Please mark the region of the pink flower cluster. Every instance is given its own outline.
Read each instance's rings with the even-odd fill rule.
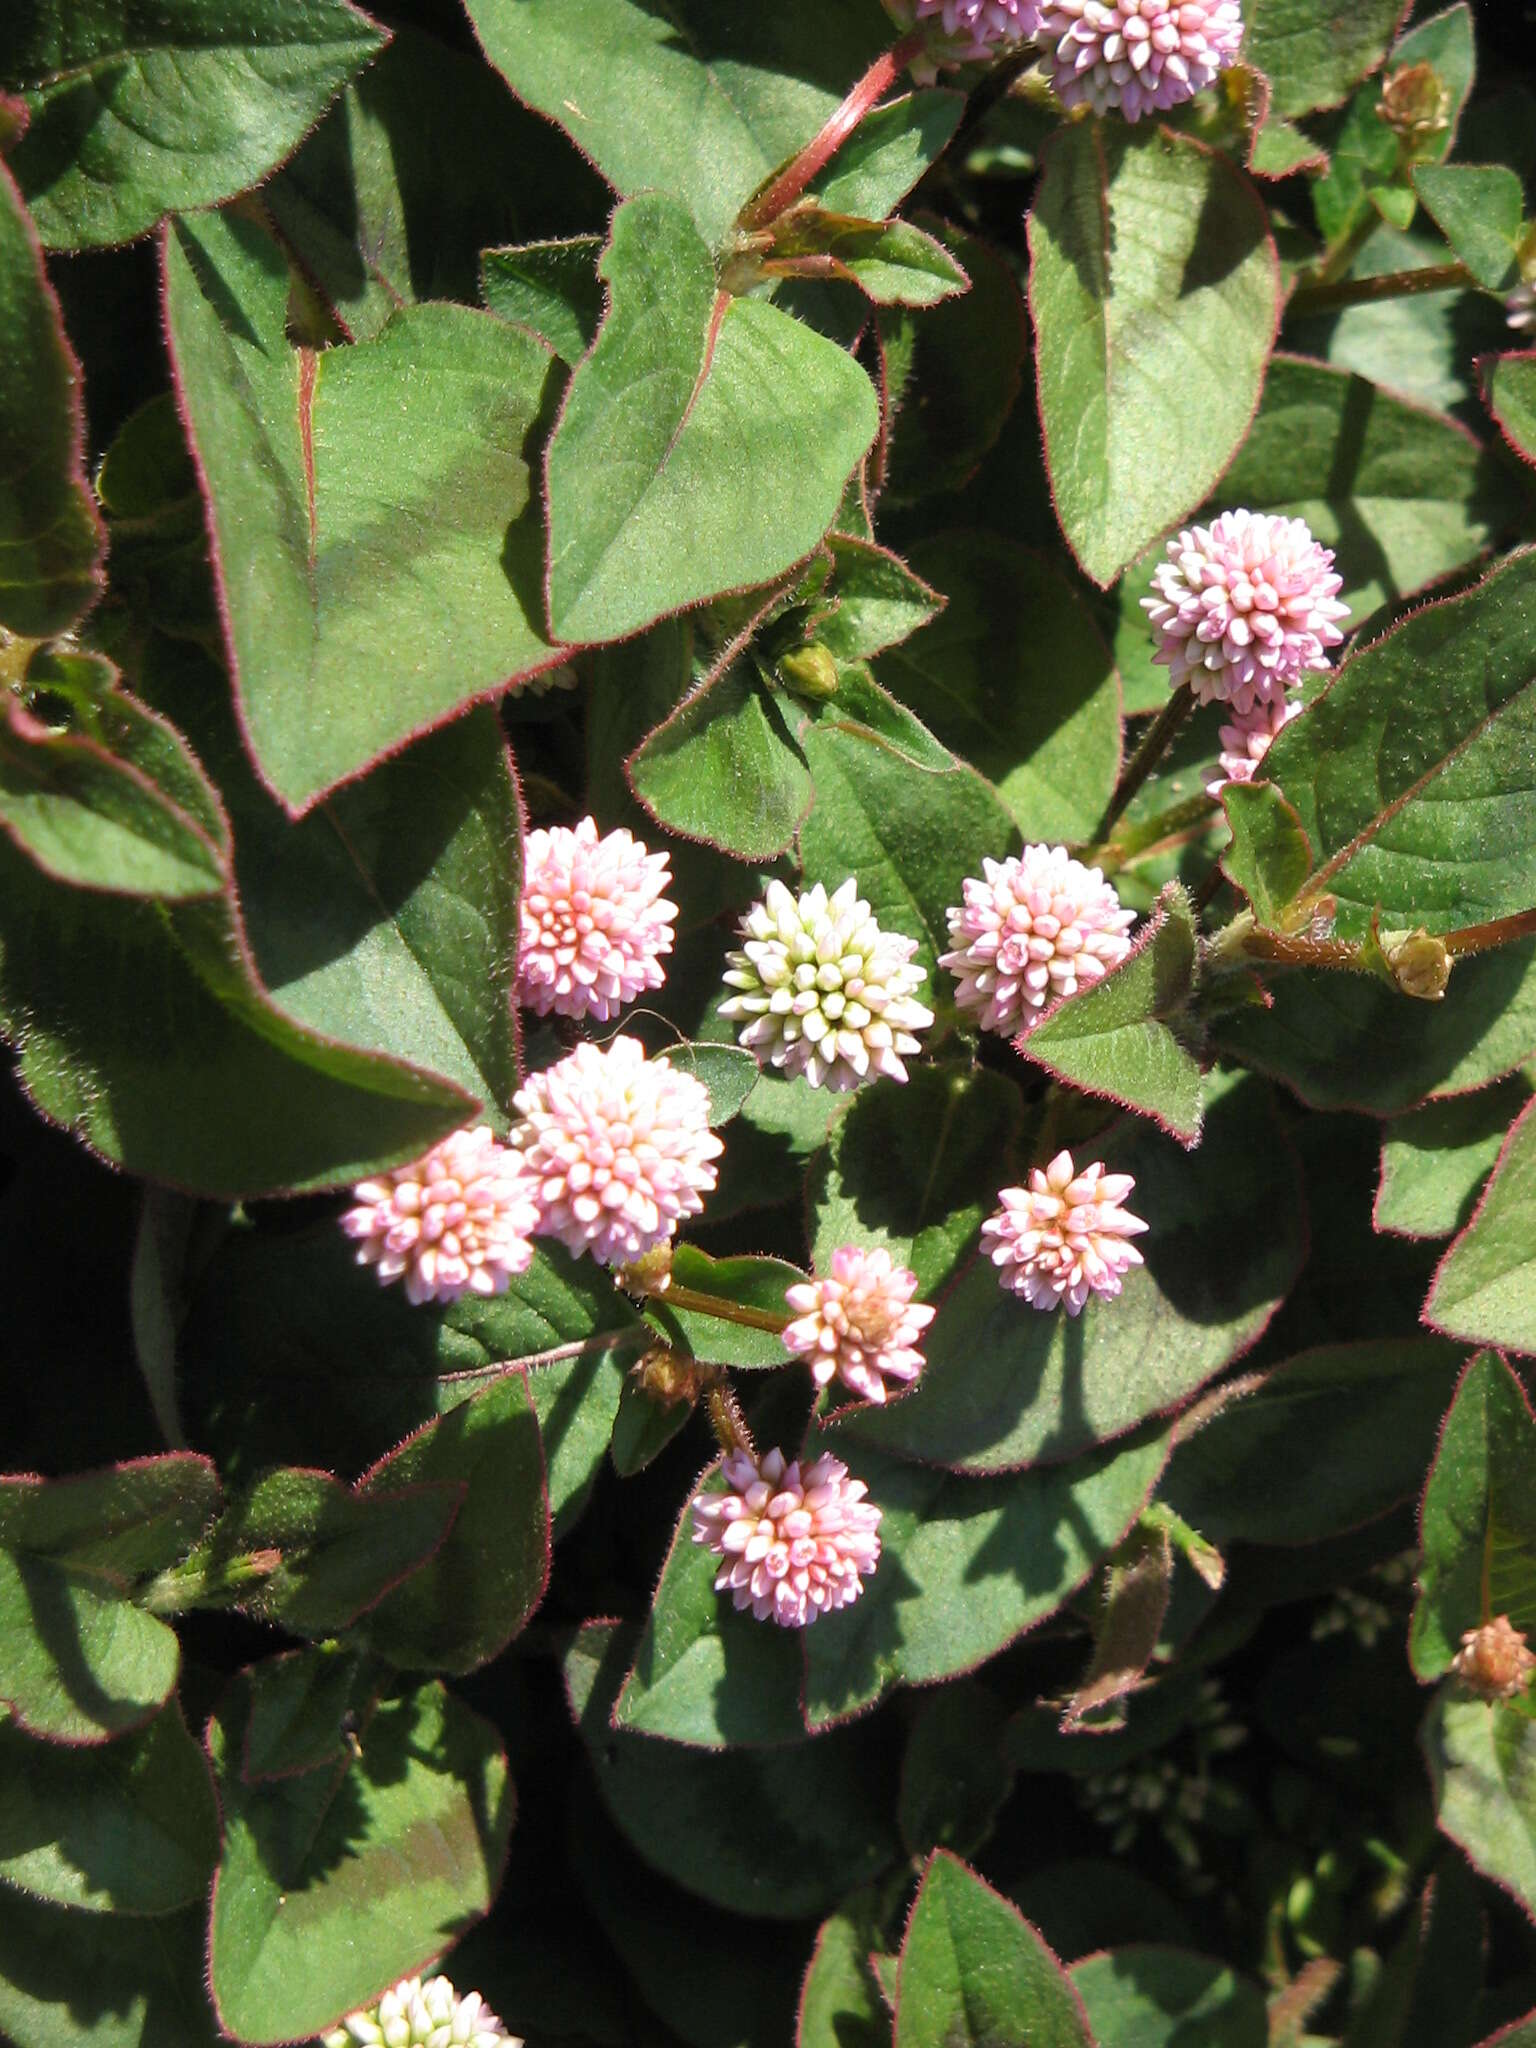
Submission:
[[[701,1492],[691,1501],[695,1519],[693,1540],[723,1559],[714,1589],[731,1592],[735,1606],[785,1627],[801,1628],[857,1599],[879,1560],[881,1511],[865,1499],[867,1488],[837,1458],[824,1454],[802,1472],[799,1460],[787,1463],[781,1450],[772,1449],[759,1459],[744,1447],[727,1454],[722,1469],[729,1492]]]
[[[600,837],[590,816],[573,828],[535,829],[526,834],[516,1001],[540,1014],[608,1020],[643,991],[660,987],[666,979],[659,960],[672,949],[676,908],[663,894],[670,882],[668,854],[650,852],[624,828]]]
[[[1221,747],[1217,772],[1206,783],[1207,794],[1217,798],[1229,782],[1245,783],[1252,780],[1273,739],[1303,708],[1298,700],[1289,699],[1282,703],[1267,702],[1256,704],[1249,713],[1234,713],[1232,722],[1219,727]]]
[[[403,1278],[408,1299],[415,1304],[452,1301],[467,1292],[485,1296],[503,1293],[513,1276],[527,1271],[533,1255],[529,1239],[538,1222],[538,1207],[516,1156],[484,1126],[454,1132],[417,1161],[356,1185],[355,1206],[342,1215],[342,1229],[358,1242],[358,1262],[377,1266],[381,1282]]]
[[[1124,1274],[1143,1260],[1127,1239],[1149,1227],[1122,1206],[1135,1187],[1131,1175],[1109,1174],[1098,1161],[1079,1172],[1065,1149],[1044,1168],[1032,1170],[1027,1188],[1004,1188],[999,1195],[1001,1207],[982,1227],[983,1244],[1000,1270],[1000,1283],[1041,1311],[1064,1305],[1069,1315],[1078,1315],[1092,1292],[1111,1298],[1120,1293]]]
[[[917,1284],[915,1273],[894,1263],[888,1250],[842,1246],[833,1253],[829,1275],[788,1288],[785,1300],[797,1316],[782,1333],[788,1351],[809,1360],[815,1385],[825,1388],[835,1377],[856,1394],[879,1405],[887,1399],[886,1381],[908,1382],[916,1378],[925,1360],[916,1345],[936,1311],[912,1300]]]
[[[921,83],[931,82],[939,69],[970,63],[990,62],[1011,48],[1028,41],[1038,30],[1041,0],[886,0],[887,9],[903,28],[926,27],[929,32],[923,57],[911,64],[912,74]]]
[[[975,1017],[981,1028],[1011,1036],[1055,998],[1070,995],[1096,981],[1126,956],[1131,945],[1126,933],[1134,918],[1099,871],[1070,857],[1063,846],[1027,845],[1020,856],[1001,862],[983,860],[983,879],[967,878],[963,884],[964,905],[946,911],[953,947],[938,960],[957,977],[956,1005]]]
[[[1211,84],[1237,58],[1244,30],[1239,0],[1042,0],[1037,32],[1051,84],[1065,107],[1089,106],[1099,115],[1117,111],[1132,124],[1147,115],[1177,107]]]

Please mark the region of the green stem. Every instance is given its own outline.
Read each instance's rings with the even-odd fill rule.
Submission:
[[[793,1318],[787,1314],[759,1309],[718,1297],[672,1282],[655,1298],[661,1306],[681,1309],[774,1334],[781,1334]]]
[[[1191,711],[1195,700],[1188,682],[1179,685],[1156,717],[1123,771],[1095,834],[1096,841],[1107,842],[1114,826],[1147,779]]]
[[[1475,286],[1476,281],[1465,265],[1459,262],[1360,278],[1326,280],[1319,271],[1315,282],[1298,286],[1285,306],[1285,318],[1320,313],[1355,304],[1372,303],[1399,297]]]
[[[1152,817],[1123,827],[1106,843],[1089,847],[1079,856],[1085,864],[1101,866],[1106,873],[1112,873],[1148,852],[1185,837],[1196,827],[1204,827],[1216,810],[1216,800],[1203,792],[1183,799]]]
[[[916,29],[876,59],[813,139],[743,208],[736,225],[747,234],[767,226],[795,204],[908,65],[926,47],[926,31]]]
[[[750,1455],[755,1455],[755,1448],[743,1415],[732,1389],[723,1376],[712,1381],[705,1394],[706,1410],[717,1440],[724,1451],[744,1450]]]
[[[233,1605],[241,1590],[270,1578],[284,1563],[280,1549],[268,1548],[209,1563],[198,1563],[195,1557],[160,1573],[138,1594],[136,1604],[153,1614],[173,1614],[197,1607]]]

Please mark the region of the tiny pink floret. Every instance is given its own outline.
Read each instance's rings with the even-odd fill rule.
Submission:
[[[672,949],[676,906],[663,896],[671,880],[667,853],[652,853],[623,827],[600,837],[590,816],[573,828],[535,829],[526,834],[520,916],[521,931],[516,1000],[539,1014],[608,1020],[643,991],[660,987],[666,978],[660,960]]]
[[[1092,984],[1128,955],[1134,912],[1123,908],[1115,891],[1099,870],[1071,858],[1063,846],[1027,845],[1020,856],[1001,862],[983,859],[983,878],[967,878],[963,885],[964,903],[947,911],[952,947],[938,962],[956,976],[956,1007],[975,1018],[982,1029],[1013,1036],[1051,1002]]]
[[[807,1360],[817,1387],[826,1387],[835,1377],[856,1394],[879,1405],[887,1399],[887,1380],[903,1383],[915,1380],[925,1361],[917,1344],[936,1310],[912,1300],[918,1284],[914,1272],[895,1264],[887,1250],[845,1246],[834,1251],[828,1276],[791,1286],[786,1292],[787,1305],[797,1313],[782,1335],[788,1351]]]
[[[1064,1305],[1069,1315],[1078,1315],[1092,1292],[1110,1298],[1119,1294],[1124,1275],[1143,1260],[1127,1239],[1149,1227],[1121,1206],[1135,1186],[1131,1175],[1107,1173],[1098,1161],[1078,1172],[1068,1151],[1063,1150],[1044,1168],[1031,1171],[1028,1188],[1005,1188],[1000,1193],[1001,1208],[982,1226],[982,1247],[999,1268],[999,1283],[1044,1312]]]
[[[759,1458],[742,1448],[727,1454],[722,1469],[728,1492],[701,1492],[691,1503],[695,1519],[693,1539],[724,1560],[715,1580],[716,1591],[731,1591],[735,1607],[785,1627],[801,1628],[857,1599],[879,1560],[881,1510],[865,1499],[867,1488],[836,1457],[823,1454],[802,1473],[799,1461],[787,1463],[778,1448]]]
[[[1303,520],[1239,509],[1176,535],[1153,579],[1153,594],[1141,600],[1159,637],[1154,660],[1168,668],[1174,685],[1188,682],[1197,703],[1223,701],[1241,716],[1263,702],[1277,704],[1308,672],[1328,669],[1328,651],[1344,638],[1338,623],[1350,609],[1336,598],[1343,581],[1332,569],[1334,554],[1317,543]]]
[[[382,1283],[402,1279],[411,1303],[451,1302],[466,1294],[497,1295],[530,1266],[533,1248],[529,1241],[540,1211],[518,1155],[483,1126],[454,1132],[420,1160],[357,1184],[353,1191],[356,1204],[339,1219],[345,1232],[358,1241],[357,1261],[376,1266]]]
[[[605,1047],[585,1042],[548,1069],[532,1075],[513,1100],[520,1116],[511,1141],[521,1151],[538,1209],[537,1231],[557,1237],[576,1256],[586,1253],[605,1266],[629,1264],[674,1235],[680,1221],[699,1213],[718,1176],[714,1163],[724,1144],[709,1128],[710,1100],[706,1087],[693,1076],[673,1069],[664,1055],[649,1060],[639,1040],[620,1035]]]
[[[887,10],[902,28],[922,27],[928,29],[928,41],[922,56],[911,63],[912,76],[920,83],[931,83],[940,69],[972,63],[988,63],[1032,38],[1039,27],[1042,0],[886,0]]]
[[[1065,107],[1089,106],[1100,115],[1118,111],[1131,124],[1150,114],[1174,108],[1208,86],[1238,57],[1244,28],[1239,0],[1043,0],[1038,31],[1045,67],[1053,87]]]
[[[1289,699],[1280,703],[1269,701],[1259,703],[1247,714],[1235,714],[1231,723],[1223,724],[1219,730],[1221,745],[1218,770],[1206,783],[1207,794],[1217,798],[1231,782],[1246,783],[1253,779],[1274,738],[1303,708],[1299,700]]]

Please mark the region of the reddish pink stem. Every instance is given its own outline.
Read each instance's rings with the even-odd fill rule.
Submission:
[[[739,217],[738,226],[748,232],[768,225],[793,206],[926,43],[926,32],[914,31],[876,59],[817,134],[766,188],[747,204]]]

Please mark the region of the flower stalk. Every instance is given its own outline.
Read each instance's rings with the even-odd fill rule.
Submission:
[[[917,29],[880,55],[853,87],[822,128],[780,172],[745,205],[738,219],[738,228],[748,234],[766,227],[796,203],[914,58],[921,54],[928,41],[925,32]]]
[[[1190,684],[1185,682],[1178,685],[1156,717],[1122,772],[1095,834],[1097,841],[1108,841],[1114,827],[1166,751],[1193,708],[1194,698]]]

